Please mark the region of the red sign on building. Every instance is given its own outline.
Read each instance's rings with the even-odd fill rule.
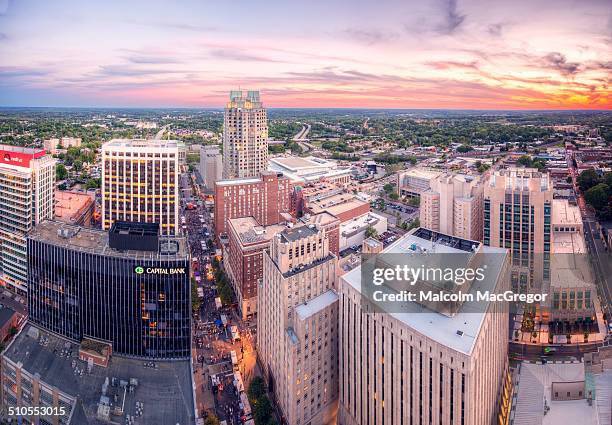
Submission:
[[[26,168],[29,168],[30,162],[34,159],[42,157],[45,155],[45,150],[31,150],[31,152],[18,152],[7,150],[0,149],[0,164],[5,164],[18,166]]]

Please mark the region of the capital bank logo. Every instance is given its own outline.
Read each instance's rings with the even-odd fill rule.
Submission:
[[[144,272],[144,268],[139,266],[134,269],[135,273],[139,274],[143,274]]]

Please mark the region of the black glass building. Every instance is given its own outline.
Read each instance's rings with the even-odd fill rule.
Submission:
[[[139,223],[119,223],[108,232],[78,227],[54,221],[45,221],[37,226],[28,237],[28,294],[29,320],[46,329],[78,342],[87,337],[111,343],[114,353],[130,356],[164,359],[188,358],[190,354],[191,302],[188,252],[185,239],[177,237],[158,238],[155,225]]]

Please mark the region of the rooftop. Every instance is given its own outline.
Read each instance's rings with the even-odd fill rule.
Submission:
[[[570,225],[582,227],[582,219],[580,209],[577,205],[571,205],[567,199],[554,199],[552,203],[552,222],[553,226],[557,225],[564,226]]]
[[[294,242],[303,238],[309,237],[317,234],[318,231],[314,225],[303,225],[290,228],[285,228],[280,234],[284,241],[285,242]]]
[[[19,153],[28,155],[32,155],[44,153],[44,149],[40,148],[33,148],[25,147],[10,145],[0,144],[0,151],[10,152],[15,153]]]
[[[417,168],[413,168],[403,173],[402,172],[402,176],[406,176],[425,179],[431,179],[439,176],[444,173],[441,172],[443,171],[433,170],[418,167]]]
[[[256,219],[252,217],[244,217],[242,218],[238,218],[227,220],[230,227],[237,235],[242,245],[248,245],[257,244],[263,242],[269,242],[275,234],[280,232],[287,227],[286,226],[280,225],[260,226]]]
[[[312,212],[314,214],[318,214],[325,211],[336,216],[368,204],[367,202],[359,199],[354,195],[344,192],[319,200],[315,200],[308,203],[308,207]]]
[[[16,313],[14,310],[9,307],[5,305],[0,305],[0,328],[4,326],[7,322],[11,320]]]
[[[362,215],[344,222],[341,226],[340,233],[344,236],[349,237],[357,234],[365,230],[370,226],[374,226],[378,224],[381,220],[386,220],[386,218],[372,212],[367,213]]]
[[[428,338],[457,351],[471,355],[486,313],[482,306],[482,301],[465,301],[456,314],[450,316],[433,311],[416,302],[401,303],[402,313],[387,313],[397,320]],[[419,228],[401,238],[385,249],[382,253],[398,253],[402,254],[413,253],[415,245],[427,247],[429,253],[466,253],[475,242],[436,233],[423,228]],[[487,259],[487,275],[491,278],[473,282],[470,291],[493,291],[502,272],[504,263],[508,255],[507,250],[479,245],[483,253],[488,254]],[[341,276],[342,284],[349,284],[356,290],[361,292],[361,265]]]
[[[187,425],[194,422],[194,408],[191,373],[189,361],[156,361],[153,367],[145,367],[142,360],[112,356],[107,368],[94,365],[89,374],[87,363],[79,359],[79,346],[69,341],[42,330],[28,323],[5,351],[3,355],[13,362],[22,364],[22,369],[33,375],[38,374],[42,381],[77,399],[71,423],[81,425],[108,423],[96,419],[96,413],[105,380],[114,378],[129,382],[133,377],[138,383],[134,391],[126,394],[124,415],[135,415],[136,400],[144,403],[143,415],[140,423],[155,423]],[[119,394],[119,405],[123,400],[123,390],[112,383],[108,385],[107,395],[113,404],[113,394]],[[74,369],[83,371],[82,375]],[[123,423],[123,419],[115,421]]]
[[[517,390],[517,396],[514,422],[518,424],[530,424],[553,425],[564,423],[572,423],[588,425],[598,424],[596,410],[594,406],[589,406],[586,400],[556,401],[551,401],[551,388],[553,382],[572,382],[585,380],[584,363],[558,363],[536,364],[524,362],[520,366],[520,372]],[[544,416],[544,401],[551,408]]]
[[[332,167],[334,168],[338,165],[333,161],[329,161],[324,159],[312,157],[306,157],[306,158],[295,156],[290,156],[286,157],[282,157],[270,158],[270,162],[278,165],[291,171],[299,171],[300,169],[315,168],[328,168]]]
[[[92,206],[94,202],[93,196],[86,193],[78,192],[55,190],[55,197],[56,202],[55,209],[55,217],[59,220],[68,222],[72,219],[77,219],[87,208]]]
[[[112,139],[102,145],[102,151],[108,150],[111,148],[147,148],[170,149],[177,149],[181,143],[177,140],[155,139]]]
[[[301,320],[305,320],[315,314],[329,306],[338,300],[339,298],[336,292],[330,289],[318,296],[300,305],[295,308],[296,313]]]
[[[185,239],[181,237],[160,237],[160,246],[166,242],[172,242],[178,244],[178,251],[173,255],[163,255],[158,252],[133,250],[125,251],[121,251],[111,248],[109,244],[109,234],[105,231],[77,226],[57,221],[46,220],[35,227],[28,236],[28,239],[36,240],[69,249],[107,256],[125,257],[141,259],[166,259],[170,260],[183,259],[188,255],[188,252]]]

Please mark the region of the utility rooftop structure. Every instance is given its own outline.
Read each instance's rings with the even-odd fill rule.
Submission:
[[[143,402],[141,421],[147,424],[190,424],[195,422],[190,364],[188,360],[146,362],[141,360],[114,355],[106,367],[90,365],[79,357],[80,349],[91,349],[91,340],[86,340],[80,345],[28,323],[20,334],[12,341],[2,355],[2,384],[7,390],[3,391],[2,404],[6,406],[39,406],[43,405],[66,408],[65,415],[38,417],[50,424],[91,425],[107,424],[110,420],[124,424],[126,415],[137,416],[136,402]],[[34,422],[34,417],[25,416],[27,420]]]

